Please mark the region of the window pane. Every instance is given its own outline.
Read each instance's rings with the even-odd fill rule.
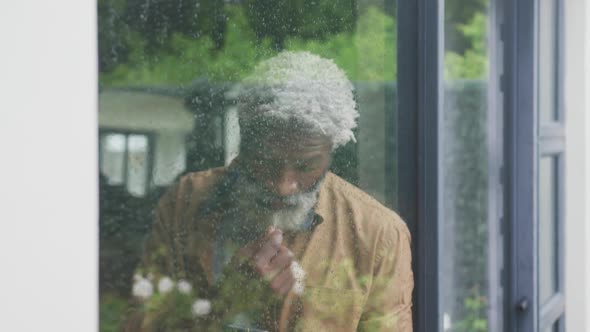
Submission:
[[[557,69],[557,6],[557,0],[538,1],[539,9],[539,50],[538,54],[539,58],[538,66],[539,74],[539,115],[540,123],[543,124],[557,120],[557,88],[558,84]]]
[[[145,193],[147,184],[148,168],[148,138],[144,135],[129,135],[127,142],[128,155],[127,168],[127,187],[130,193],[136,196],[143,196]]]
[[[497,135],[489,131],[492,111],[489,107],[494,86],[489,75],[490,57],[492,53],[487,44],[489,23],[488,1],[451,0],[445,2],[444,113],[442,132],[442,152],[443,164],[440,175],[442,179],[441,192],[443,206],[439,238],[440,245],[439,256],[440,264],[439,297],[443,331],[492,331],[501,330],[500,293],[491,291],[498,283],[500,254],[501,250],[495,237],[498,221],[490,211],[490,202],[497,197],[489,183],[489,139],[499,140]]]
[[[539,303],[544,304],[558,290],[557,285],[558,285],[557,236],[557,161],[556,157],[541,157],[539,164],[539,223],[539,269],[538,273],[539,277]]]
[[[221,330],[235,327],[276,331],[294,302],[292,296],[279,303],[262,296],[274,291],[264,277],[234,264],[245,250],[254,242],[265,238],[268,225],[283,230],[281,253],[288,250],[305,273],[304,316],[287,322],[290,330],[355,330],[362,317],[381,315],[392,305],[381,296],[395,278],[395,299],[401,307],[411,297],[410,251],[405,226],[391,210],[397,206],[397,33],[395,1],[278,1],[254,0],[234,1],[212,0],[99,0],[99,121],[101,132],[115,130],[126,133],[119,144],[120,156],[101,145],[101,171],[125,186],[101,186],[100,306],[102,330],[116,330],[133,319],[131,312],[148,312],[143,323],[155,330]],[[411,323],[409,306],[393,320],[403,329]],[[233,280],[235,276],[255,277],[256,287]],[[300,271],[290,265],[278,271],[295,270],[301,279]],[[373,266],[379,266],[381,275],[375,275]]]
[[[101,142],[100,146],[101,152],[101,164],[100,169],[103,175],[107,177],[108,184],[112,185],[121,184],[124,182],[124,177],[126,138],[123,134],[108,134],[101,136]]]
[[[545,332],[559,332],[559,328],[560,320],[556,320],[552,325],[548,327],[543,330]]]

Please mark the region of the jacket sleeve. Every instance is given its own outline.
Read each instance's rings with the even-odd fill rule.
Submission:
[[[402,220],[397,220],[386,227],[381,237],[375,262],[373,281],[359,326],[359,331],[412,331],[412,293],[414,284],[411,263],[410,234]]]

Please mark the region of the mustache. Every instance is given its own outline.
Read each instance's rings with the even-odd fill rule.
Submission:
[[[272,202],[278,202],[290,206],[295,206],[300,204],[304,201],[315,198],[315,196],[324,180],[328,172],[326,171],[314,184],[313,186],[302,192],[287,196],[279,196],[270,192],[258,182],[247,175],[243,177],[243,186],[241,186],[247,195],[251,195],[254,199],[264,204],[268,204]]]

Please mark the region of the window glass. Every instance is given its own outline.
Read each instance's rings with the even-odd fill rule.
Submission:
[[[557,162],[556,157],[541,157],[539,164],[539,199],[538,203],[539,231],[538,275],[539,277],[539,301],[540,305],[545,304],[558,289],[558,285],[557,236],[557,167]]]
[[[560,34],[561,7],[562,2],[557,0],[539,1],[537,8],[538,23],[537,27],[538,85],[537,89],[538,99],[538,148],[540,152],[540,156],[537,162],[538,169],[537,188],[537,254],[537,273],[538,308],[540,308],[539,322],[547,322],[559,316],[557,320],[550,324],[540,326],[540,328],[555,331],[560,331],[564,329],[563,324],[559,324],[565,313],[563,286],[563,250],[564,242],[562,210],[561,203],[563,194],[562,185],[563,173],[561,159],[564,153],[565,129],[559,103],[561,74],[559,42]]]
[[[134,196],[143,196],[147,193],[147,189],[150,179],[150,170],[152,163],[150,152],[150,143],[149,136],[145,134],[139,134],[120,133],[110,130],[103,130],[99,142],[99,156],[101,179],[105,185],[114,187],[121,186],[125,188],[128,193]]]
[[[121,184],[124,180],[124,176],[126,137],[121,134],[109,134],[102,136],[100,141],[101,145],[100,149],[101,153],[101,171],[107,178],[108,183],[112,185],[117,184]]]
[[[558,332],[559,330],[560,321],[559,320],[555,322],[550,326],[544,329],[544,332]]]
[[[128,135],[127,146],[127,158],[128,156],[127,165],[128,165],[127,172],[127,188],[131,194],[138,196],[142,196],[146,193],[148,178],[148,140],[146,136],[142,135],[134,135]]]
[[[497,197],[490,183],[490,140],[499,137],[488,130],[493,127],[491,121],[496,121],[491,102],[495,86],[491,80],[490,71],[492,50],[488,46],[490,21],[490,2],[486,0],[474,1],[453,0],[445,1],[444,50],[444,106],[441,131],[441,149],[442,167],[440,171],[442,205],[439,244],[440,277],[439,282],[439,307],[444,331],[490,331],[501,330],[500,291],[494,289],[500,269],[498,265],[501,253],[493,226],[498,224],[497,216],[492,213],[495,208],[489,204]]]
[[[412,277],[410,263],[409,234],[402,220],[393,211],[397,206],[397,10],[395,2],[379,0],[354,1],[168,0],[98,0],[100,167],[101,174],[100,318],[100,331],[137,330],[275,330],[286,327],[307,330],[356,330],[357,326],[372,329],[384,324],[402,330],[411,325]],[[268,257],[260,252],[269,246],[277,251]],[[265,270],[259,264],[279,267]]]
[[[539,45],[538,55],[539,59],[538,64],[539,80],[538,78],[539,89],[538,93],[539,103],[539,119],[541,124],[546,124],[557,120],[557,88],[559,83],[557,73],[557,0],[548,0],[546,1],[539,1],[539,21],[538,25],[539,29],[538,39]]]

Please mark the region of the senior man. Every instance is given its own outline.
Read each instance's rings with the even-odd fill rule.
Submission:
[[[182,319],[181,327],[189,330],[268,331],[412,331],[411,311],[413,282],[409,231],[400,217],[362,191],[329,171],[333,151],[354,138],[353,129],[358,118],[352,84],[333,62],[305,52],[285,52],[261,63],[236,91],[241,137],[240,154],[229,166],[190,174],[182,178],[159,202],[151,235],[147,240],[137,278],[145,281],[148,274],[155,283],[164,276],[188,289],[195,299],[192,317]],[[171,330],[169,316],[180,312],[178,303],[169,304],[166,309],[154,309],[155,304],[145,305],[147,296],[143,296],[144,305],[128,326],[128,330]]]

